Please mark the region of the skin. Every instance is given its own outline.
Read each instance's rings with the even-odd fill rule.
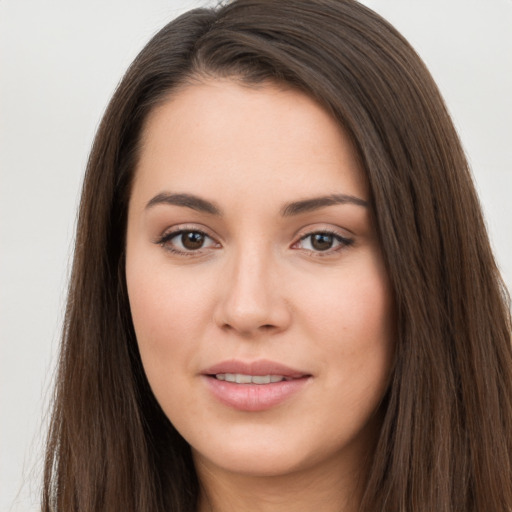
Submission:
[[[191,445],[197,471],[203,487],[199,510],[298,511],[355,510],[360,498],[360,484],[379,429],[379,405],[388,386],[394,343],[393,302],[369,207],[359,203],[333,204],[286,216],[282,209],[291,202],[342,193],[369,202],[368,187],[354,148],[340,126],[314,101],[302,93],[270,84],[250,86],[227,80],[209,80],[180,89],[150,114],[143,132],[141,151],[129,205],[126,274],[131,310],[143,364],[153,392],[169,419]],[[308,374],[306,385],[283,402],[264,411],[242,412],[219,401],[205,384],[204,369],[231,358],[247,362],[264,359],[279,362]],[[148,206],[152,199],[163,193],[191,194],[214,204],[222,214],[209,213],[187,206],[157,202]],[[182,229],[207,233],[201,248],[187,250],[180,235],[171,235]],[[310,234],[327,232],[328,250],[319,250]]]

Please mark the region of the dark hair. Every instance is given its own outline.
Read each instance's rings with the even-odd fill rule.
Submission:
[[[142,368],[131,320],[124,273],[124,254],[127,208],[142,128],[149,113],[179,88],[206,77],[226,77],[249,84],[279,82],[300,90],[317,100],[345,129],[356,146],[370,184],[372,209],[396,304],[397,326],[396,354],[383,420],[360,510],[401,512],[512,511],[512,369],[510,305],[490,248],[480,208],[461,146],[438,90],[419,57],[397,31],[375,13],[352,0],[236,0],[218,8],[192,10],[165,26],[145,47],[124,76],[101,122],[90,157],[83,189],[53,415],[47,450],[43,511],[84,512],[122,510],[127,512],[194,511],[199,487],[189,447],[166,418],[152,394]]]

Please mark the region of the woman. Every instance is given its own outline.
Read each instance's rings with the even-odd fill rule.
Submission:
[[[299,0],[240,0],[214,10],[193,10],[167,25],[141,52],[119,86],[99,128],[84,183],[56,400],[47,456],[44,510],[222,511],[231,510],[505,511],[512,509],[512,367],[509,305],[490,249],[478,203],[460,144],[433,80],[406,41],[380,17],[353,1]]]

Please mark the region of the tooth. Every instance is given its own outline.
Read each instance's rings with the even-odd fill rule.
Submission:
[[[258,375],[236,374],[226,373],[224,374],[220,373],[215,375],[216,380],[225,381],[233,383],[244,384],[251,384],[251,383],[263,385],[265,384],[274,383],[290,379],[281,375]]]
[[[269,375],[265,375],[267,376],[252,376],[252,382],[256,384],[267,384],[271,382],[271,376]]]

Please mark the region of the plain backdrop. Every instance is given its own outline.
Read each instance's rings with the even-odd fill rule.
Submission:
[[[189,8],[205,5],[204,1],[182,0],[89,0],[83,3],[60,0],[0,0],[0,511],[37,511],[40,490],[42,449],[47,423],[47,410],[57,353],[81,180],[93,135],[109,98],[127,66],[152,35],[168,21]],[[407,37],[428,65],[447,103],[471,163],[495,251],[509,288],[512,280],[512,0],[367,0],[363,2],[387,18]]]

